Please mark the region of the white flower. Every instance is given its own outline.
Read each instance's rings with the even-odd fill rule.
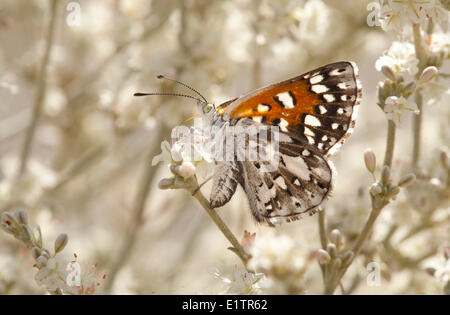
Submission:
[[[437,280],[443,283],[448,283],[450,280],[450,259],[447,258],[443,256],[440,256],[435,262],[433,268],[435,269],[434,276]]]
[[[437,54],[442,54],[442,59],[447,59],[450,55],[450,34],[447,32],[435,32],[431,34],[424,37],[424,43],[430,52]]]
[[[382,28],[386,31],[402,32],[405,27],[409,27],[413,24],[418,24],[423,25],[431,19],[437,24],[444,25],[448,20],[448,13],[442,6],[439,0],[385,0],[382,8],[381,19]]]
[[[178,133],[175,127],[172,133],[172,140],[175,142],[171,145],[166,140],[161,143],[161,153],[153,158],[152,165],[156,165],[158,162],[163,161],[171,164],[174,163],[191,162],[193,166],[202,161],[209,163],[213,162],[213,155],[211,152],[214,142],[210,136],[205,135],[201,129],[191,127],[188,132]]]
[[[320,0],[310,0],[305,4],[303,8],[296,11],[296,15],[300,23],[300,27],[299,34],[301,34],[302,39],[306,40],[310,44],[317,44],[318,43],[317,39],[323,37],[326,33],[329,28],[330,24],[330,9]]]
[[[252,257],[249,261],[248,267],[259,272],[263,272],[265,276],[260,285],[264,292],[272,294],[296,294],[303,293],[302,282],[303,275],[306,271],[312,256],[309,251],[295,243],[288,235],[277,235],[273,232],[269,232],[256,237],[255,241],[249,252]]]
[[[299,270],[303,270],[306,266],[308,254],[304,249],[300,247],[287,235],[276,235],[273,233],[266,233],[256,237],[253,245],[250,249],[250,253],[252,257],[249,262],[249,267],[264,272],[289,273],[293,273]]]
[[[407,101],[404,97],[391,96],[386,99],[385,104],[384,110],[386,114],[388,119],[391,120],[398,126],[403,122],[402,117],[405,113],[409,112],[413,112],[414,114],[418,114],[419,110],[416,104]]]
[[[226,294],[241,294],[239,295],[248,294],[255,294],[260,293],[261,289],[259,286],[259,282],[265,275],[261,273],[253,273],[249,272],[244,269],[240,268],[235,264],[234,272],[232,278],[228,278],[222,277],[218,272],[214,275],[221,280],[227,285]]]
[[[414,45],[408,42],[404,42],[394,41],[390,47],[384,52],[383,56],[379,57],[375,65],[376,68],[379,72],[383,66],[387,66],[395,72],[398,73],[407,72],[411,75],[415,75],[418,71],[418,59],[416,58]]]
[[[54,292],[60,289],[62,292],[67,291],[68,287],[65,281],[67,274],[65,268],[66,263],[56,257],[52,257],[47,260],[46,266],[40,269],[35,275],[35,279],[38,285],[43,286],[50,292]]]

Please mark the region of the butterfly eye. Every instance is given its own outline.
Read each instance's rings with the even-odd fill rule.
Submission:
[[[206,104],[203,108],[203,112],[206,114],[210,112],[213,108],[214,107],[213,105],[208,103],[209,104]]]

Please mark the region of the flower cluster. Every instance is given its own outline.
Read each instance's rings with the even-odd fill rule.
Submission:
[[[264,279],[260,281],[260,285],[263,291],[275,294],[300,294],[305,293],[305,288],[303,287],[302,280],[308,268],[314,257],[314,253],[302,247],[293,241],[289,236],[277,234],[274,232],[268,232],[258,236],[250,247],[248,252],[251,256],[248,265],[249,268],[265,275]]]
[[[153,158],[152,165],[155,165],[162,161],[176,167],[176,172],[185,179],[192,177],[196,171],[196,167],[202,162],[211,163],[214,159],[212,152],[214,144],[214,142],[211,137],[205,134],[202,129],[194,127],[188,129],[187,127],[181,128],[182,127],[172,129],[172,146],[168,141],[164,140],[161,144],[161,153]]]
[[[436,266],[427,268],[428,273],[435,277],[436,281],[437,280],[444,285],[444,289],[443,290],[445,295],[450,295],[450,247],[446,247],[443,252]]]
[[[35,261],[34,265],[38,270],[35,276],[36,283],[44,288],[52,294],[95,294],[100,284],[96,279],[94,273],[96,266],[92,267],[85,275],[81,273],[80,266],[76,260],[69,262],[62,258],[60,254],[66,246],[68,242],[68,236],[64,233],[60,234],[55,240],[53,254],[48,249],[44,247],[41,229],[37,224],[33,230],[29,225],[27,213],[22,210],[17,210],[13,213],[7,212],[2,212],[0,220],[0,225],[2,229],[24,243],[29,248]]]
[[[264,276],[264,274],[260,273],[249,272],[246,270],[235,265],[234,266],[234,271],[231,277],[225,277],[216,272],[214,274],[217,278],[224,282],[226,286],[225,294],[237,294],[241,295],[248,294],[257,294],[262,293],[260,283]]]
[[[418,24],[424,26],[426,26],[431,19],[435,23],[445,25],[448,21],[448,13],[442,5],[441,0],[384,0],[380,19],[382,28],[387,31],[395,31],[400,33],[404,31],[404,28],[409,26],[412,24]]]

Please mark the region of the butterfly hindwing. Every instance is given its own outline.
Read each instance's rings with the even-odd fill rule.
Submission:
[[[219,163],[216,167],[215,172],[216,176],[214,176],[212,188],[210,198],[210,206],[213,208],[220,207],[227,203],[231,198],[234,194],[236,190],[238,182],[242,182],[241,177],[234,163]]]

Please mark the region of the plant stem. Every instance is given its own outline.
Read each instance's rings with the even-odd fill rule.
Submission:
[[[329,295],[333,294],[350,265],[351,265],[360,252],[372,231],[375,223],[381,211],[389,202],[389,201],[380,195],[372,197],[372,208],[368,219],[365,224],[354,245],[352,250],[354,255],[352,259],[344,265],[336,272],[330,276],[325,287],[324,293]],[[395,143],[395,124],[389,119],[388,126],[384,164],[384,165],[391,166],[393,158]]]
[[[245,251],[239,242],[231,231],[214,209],[210,207],[209,202],[204,196],[198,188],[197,182],[195,180],[195,185],[193,185],[188,189],[192,193],[196,193],[192,196],[198,201],[208,214],[216,225],[221,231],[228,240],[233,246],[232,248],[228,248],[237,254],[243,263],[246,268],[249,256]]]
[[[396,134],[396,127],[395,123],[391,120],[388,120],[387,134],[386,141],[386,148],[385,152],[384,163],[383,164],[388,166],[391,167],[392,165],[394,150]]]
[[[421,135],[422,122],[423,112],[422,114],[423,109],[422,105],[423,101],[420,89],[415,92],[415,100],[419,110],[419,114],[414,117],[413,131],[414,137],[413,149],[412,158],[412,169],[416,171],[420,157]],[[426,66],[427,62],[427,53],[422,43],[422,38],[420,26],[421,25],[417,24],[412,26],[413,30],[413,38],[416,56],[418,60],[418,72],[415,79],[418,79],[422,73]]]
[[[319,211],[318,216],[319,233],[321,245],[323,249],[326,249],[328,243],[326,231],[325,213],[325,209],[321,209],[323,210]]]
[[[18,181],[21,177],[26,169],[36,128],[42,110],[43,100],[44,102],[47,87],[48,65],[49,64],[54,37],[55,28],[57,12],[57,6],[59,2],[56,0],[51,0],[50,5],[50,18],[49,25],[47,30],[44,54],[38,76],[37,87],[37,91],[34,103],[31,121],[26,133],[24,142],[21,153],[19,171],[17,177]]]
[[[422,120],[423,116],[423,98],[420,90],[418,90],[415,94],[415,101],[417,105],[419,112],[414,118],[414,125],[413,130],[414,140],[413,145],[412,162],[412,166],[413,170],[416,170],[417,168],[420,157],[421,141]]]

